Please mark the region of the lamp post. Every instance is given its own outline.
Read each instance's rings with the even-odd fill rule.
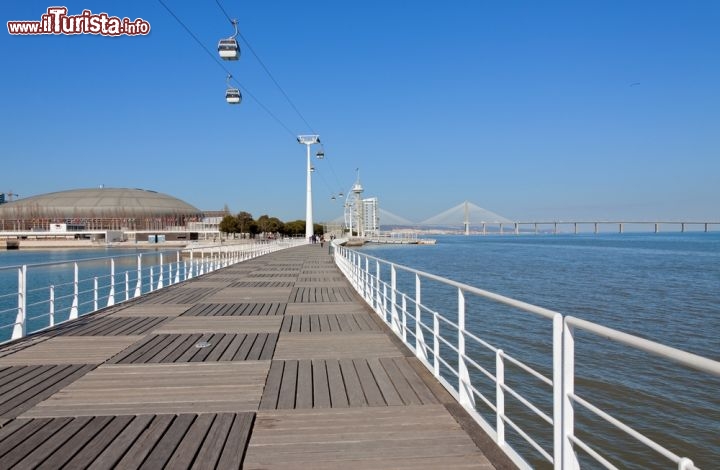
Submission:
[[[307,171],[306,184],[307,188],[306,201],[306,240],[310,241],[310,237],[314,234],[312,204],[312,193],[311,174],[312,170],[310,149],[311,145],[320,143],[319,135],[301,135],[297,137],[298,143],[305,145],[307,152]]]

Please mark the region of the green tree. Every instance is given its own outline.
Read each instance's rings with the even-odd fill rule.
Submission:
[[[292,236],[304,235],[305,231],[305,220],[296,220],[294,221],[288,222],[284,224],[285,230],[284,234]]]
[[[236,234],[239,230],[237,220],[237,218],[231,215],[224,216],[219,225],[219,230],[224,233],[229,234]]]
[[[238,231],[242,234],[247,233],[251,233],[251,224],[255,224],[252,214],[242,211],[236,216],[238,225]]]

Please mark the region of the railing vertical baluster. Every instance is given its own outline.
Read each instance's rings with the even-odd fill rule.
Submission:
[[[397,287],[396,283],[397,281],[396,276],[397,278],[396,268],[394,264],[391,264],[391,325],[392,329],[397,333],[395,334],[400,334],[400,324],[399,317],[397,309]]]
[[[161,289],[164,287],[163,278],[163,255],[161,252],[159,255],[159,275],[158,280],[157,289]]]
[[[471,387],[471,381],[465,359],[465,296],[463,290],[458,288],[458,370],[459,374],[458,391],[460,399],[460,403],[466,407],[474,409],[475,403],[474,396]]]
[[[96,275],[93,279],[93,311],[97,311],[98,309],[98,296],[99,298],[98,289],[98,278]]]
[[[502,447],[505,443],[505,427],[503,418],[505,414],[505,399],[503,387],[505,381],[504,376],[504,369],[503,352],[501,348],[496,351],[496,422],[497,444]]]
[[[570,437],[574,435],[574,414],[573,405],[569,396],[574,393],[574,332],[572,327],[564,322],[564,330],[562,335],[563,341],[563,353],[562,357],[563,365],[562,396],[563,394],[562,417],[562,470],[574,470],[579,469],[579,462],[572,443]]]
[[[392,319],[390,318],[389,320],[388,316],[387,299],[388,299],[387,290],[387,284],[383,284],[382,305],[382,310],[383,318],[386,323],[391,323]]]
[[[72,304],[69,317],[70,320],[78,318],[79,294],[79,273],[78,264],[76,261],[74,264],[74,283],[73,281],[74,288],[74,292],[73,297]]]
[[[49,325],[50,327],[54,326],[55,322],[55,290],[54,285],[50,286],[49,310]]]
[[[154,291],[154,267],[151,265],[149,269],[149,277],[150,275],[149,284],[149,291],[152,292]]]
[[[111,266],[110,283],[110,290],[108,296],[107,307],[111,306],[115,304],[115,262],[113,257],[110,261]]]
[[[404,343],[407,343],[407,297],[403,292],[402,297],[402,338]]]
[[[169,262],[168,265],[168,278],[167,285],[169,286],[173,284],[174,277],[173,276],[173,266],[172,262]]]
[[[134,297],[139,297],[142,293],[142,254],[138,254],[137,261],[137,280],[135,292]]]
[[[191,247],[190,252],[190,257],[189,261],[190,269],[188,273],[186,270],[186,280],[192,278],[193,276],[193,270],[194,262],[193,264],[194,258],[194,251]]]
[[[421,320],[421,281],[419,275],[415,273],[415,350],[416,356],[424,362],[428,361],[426,348],[427,348],[424,338]]]
[[[380,280],[381,278],[381,269],[379,260],[376,260],[376,269],[375,290],[376,294],[375,305],[374,307],[376,312],[380,308],[381,302]]]
[[[26,311],[27,299],[26,301],[27,289],[26,283],[27,281],[27,265],[22,265],[18,270],[18,306],[15,324],[13,328],[12,339],[18,339],[24,337],[26,334],[26,319],[27,315]]]
[[[372,286],[374,282],[370,274],[370,270],[369,257],[365,257],[365,266],[364,270],[365,284],[363,299],[364,298],[366,302],[371,303],[373,295],[372,292]]]
[[[435,377],[440,378],[440,363],[439,359],[440,353],[440,343],[439,339],[440,335],[440,325],[438,316],[438,312],[433,312],[433,369]]]
[[[563,434],[562,430],[563,422],[563,356],[563,318],[561,314],[556,314],[553,318],[553,450],[554,470],[562,470],[563,456],[562,450],[563,444]]]
[[[130,290],[130,286],[129,271],[125,271],[125,300],[128,301],[130,297],[129,290]]]
[[[181,256],[181,252],[178,250],[176,253],[176,269],[175,282],[176,284],[180,282],[180,270]]]

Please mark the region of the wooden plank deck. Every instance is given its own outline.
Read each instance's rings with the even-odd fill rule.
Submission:
[[[0,468],[130,468],[367,469],[512,468],[455,402],[354,292],[324,250],[314,244],[266,255],[142,297],[0,348]]]

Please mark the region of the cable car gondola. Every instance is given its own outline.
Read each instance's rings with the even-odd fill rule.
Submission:
[[[228,75],[227,80],[227,87],[226,91],[225,96],[227,103],[232,104],[240,104],[242,100],[242,96],[239,89],[230,86],[230,81],[233,75]]]
[[[218,44],[218,52],[221,59],[226,60],[238,60],[240,55],[240,49],[236,38],[238,34],[237,20],[232,20],[235,30],[234,35],[228,38],[221,39]]]

